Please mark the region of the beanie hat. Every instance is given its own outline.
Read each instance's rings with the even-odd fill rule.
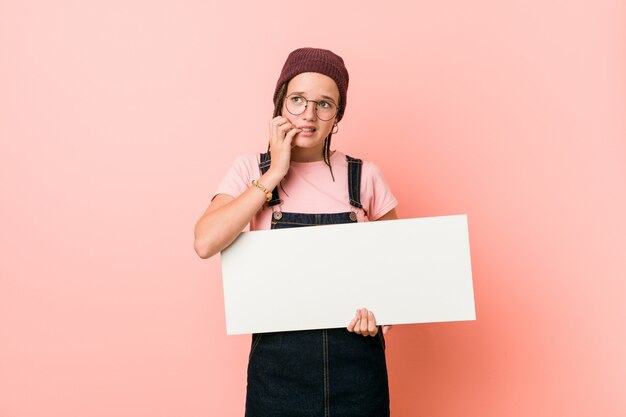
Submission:
[[[347,91],[349,79],[349,75],[342,58],[329,50],[308,47],[294,50],[289,55],[283,67],[275,89],[273,100],[276,105],[279,90],[283,84],[287,82],[300,73],[309,72],[316,72],[326,75],[334,80],[338,88],[340,95],[340,107],[337,114],[337,121],[341,120],[345,110],[347,99]]]

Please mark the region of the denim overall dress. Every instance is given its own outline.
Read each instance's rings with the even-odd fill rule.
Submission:
[[[389,397],[384,338],[380,326],[377,335],[373,337],[352,333],[343,328],[253,334],[248,367],[246,406],[246,417],[376,417],[389,416]],[[357,222],[355,211],[339,213],[319,214],[293,213],[273,211],[271,229]],[[362,208],[360,201],[360,188],[362,161],[348,156],[349,204],[354,207]],[[261,154],[259,167],[263,175],[270,167],[270,154]],[[274,206],[281,203],[276,187],[269,205]],[[346,262],[359,262],[347,258]]]

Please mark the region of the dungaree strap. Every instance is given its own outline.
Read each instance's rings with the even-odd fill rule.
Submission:
[[[348,163],[348,184],[350,205],[357,208],[361,209],[363,208],[360,200],[360,191],[362,166],[363,160],[355,158],[345,155]],[[265,153],[260,153],[260,159],[259,168],[261,172],[261,175],[265,174],[269,168],[271,163],[271,156],[269,152]],[[277,186],[272,192],[272,199],[267,205],[272,206],[282,203],[279,197]]]
[[[271,162],[271,156],[270,151],[266,153],[260,153],[260,159],[259,168],[261,172],[261,175],[265,174],[268,170],[270,166]],[[281,203],[282,201],[280,200],[277,187],[275,187],[272,192],[272,200],[268,204],[269,206],[273,206]]]
[[[363,160],[355,158],[345,155],[348,163],[348,180],[349,194],[350,204],[354,207],[362,209],[363,208],[360,199],[360,195],[361,175]]]

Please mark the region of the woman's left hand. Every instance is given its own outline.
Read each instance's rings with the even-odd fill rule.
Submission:
[[[373,312],[369,311],[365,308],[357,309],[355,316],[347,326],[347,330],[365,336],[375,336],[378,332],[378,328],[375,317]],[[391,328],[390,324],[389,326],[383,326],[383,334],[386,334]]]

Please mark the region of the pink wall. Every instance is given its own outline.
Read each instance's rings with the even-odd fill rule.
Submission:
[[[330,48],[344,57],[351,75],[347,113],[333,142],[344,151],[378,162],[399,199],[402,218],[468,213],[477,311],[476,322],[399,326],[389,335],[388,352],[393,414],[397,416],[626,416],[626,283],[626,8],[622,1],[459,1],[381,3],[360,1],[316,2],[85,1],[0,1],[0,278],[0,417],[87,416],[241,416],[243,408],[249,336],[226,337],[218,259],[199,260],[192,249],[193,226],[236,153],[264,149],[274,84],[288,51],[304,45]]]

